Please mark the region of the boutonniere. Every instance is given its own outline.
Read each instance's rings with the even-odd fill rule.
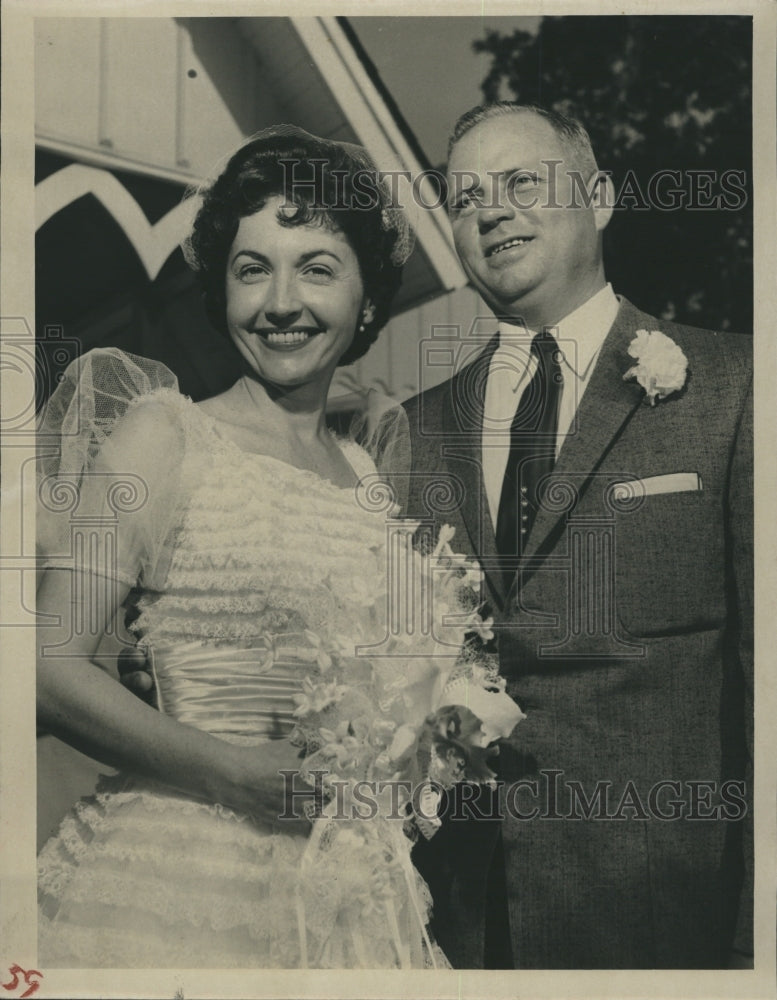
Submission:
[[[649,331],[642,329],[637,331],[635,336],[628,348],[629,355],[637,360],[636,364],[623,375],[624,381],[633,378],[645,389],[647,399],[653,407],[658,399],[662,399],[674,392],[679,391],[685,384],[687,372],[687,359],[681,348],[669,337],[657,330]]]

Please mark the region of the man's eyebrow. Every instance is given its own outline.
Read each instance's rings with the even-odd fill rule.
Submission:
[[[450,201],[465,194],[469,194],[482,189],[480,176],[473,180],[471,171],[464,171],[460,174],[469,178],[471,182],[464,186],[460,186],[455,183],[457,176],[459,176],[459,172],[454,172],[450,175],[454,183],[448,183],[448,200]]]
[[[516,166],[497,171],[488,171],[486,172],[489,177],[494,177],[507,180],[517,175],[529,175],[535,177],[540,177],[539,170],[537,167]]]
[[[448,185],[450,196],[459,196],[483,189],[483,177],[490,178],[492,185],[495,178],[507,180],[517,175],[525,175],[540,178],[539,170],[535,167],[519,166],[514,166],[498,170],[487,170],[483,175],[479,175],[476,179],[472,179],[472,171],[452,171],[450,177],[454,182],[458,176],[469,178],[471,183],[460,187],[454,183]]]

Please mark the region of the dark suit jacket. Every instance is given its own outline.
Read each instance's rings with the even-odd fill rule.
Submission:
[[[405,484],[406,512],[456,526],[454,548],[478,554],[486,572],[485,595],[495,613],[501,670],[527,717],[500,753],[504,821],[449,822],[439,836],[417,850],[417,862],[435,894],[436,934],[455,966],[478,967],[482,962],[486,875],[500,824],[504,846],[510,934],[515,965],[524,968],[725,967],[732,943],[744,952],[752,948],[752,608],[753,594],[751,353],[749,338],[657,321],[623,299],[554,470],[553,485],[531,531],[525,557],[508,593],[494,564],[494,533],[479,471],[484,378],[495,341],[462,373],[405,403],[411,430],[411,473]],[[650,407],[640,386],[622,378],[633,362],[626,350],[638,329],[661,330],[683,348],[690,366],[684,390]],[[612,484],[680,473],[698,473],[700,489],[617,500]],[[450,488],[445,511],[434,511],[435,478]]]

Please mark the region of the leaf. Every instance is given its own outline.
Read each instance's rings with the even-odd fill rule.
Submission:
[[[605,270],[614,288],[651,314],[712,329],[752,331],[752,263],[753,239],[751,74],[752,70],[752,26],[748,18],[734,15],[709,17],[652,14],[648,16],[619,15],[542,17],[537,31],[487,32],[473,43],[473,48],[490,59],[481,88],[486,101],[508,98],[549,108],[580,119],[590,134],[600,168],[611,171],[617,194],[628,170],[632,170],[642,192],[648,193],[651,179],[668,168],[679,173],[681,204],[669,210],[616,211],[605,233]],[[700,211],[687,207],[693,196],[692,170],[710,170],[717,179],[734,170],[741,176],[741,196],[730,209]],[[717,180],[710,189],[714,200],[724,193]]]

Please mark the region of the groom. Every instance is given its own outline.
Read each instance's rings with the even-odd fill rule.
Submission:
[[[494,614],[501,673],[527,717],[500,754],[501,795],[494,803],[457,794],[439,835],[416,848],[416,862],[433,889],[438,940],[455,965],[532,968],[700,968],[750,965],[752,950],[752,471],[751,363],[748,338],[676,325],[646,315],[614,293],[604,274],[601,237],[613,211],[611,183],[599,174],[587,134],[577,122],[540,109],[503,102],[467,111],[454,127],[448,167],[449,211],[456,247],[467,276],[498,318],[498,334],[449,380],[405,403],[411,430],[410,476],[404,482],[408,514],[456,526],[455,546],[479,556],[485,574],[484,595]],[[447,493],[461,501],[435,512],[429,498]]]
[[[464,788],[451,798],[443,827],[431,841],[416,845],[415,859],[435,895],[435,935],[455,966],[466,968],[712,968],[752,963],[752,459],[751,362],[747,338],[674,325],[643,314],[609,287],[602,264],[602,235],[612,213],[612,186],[599,175],[587,133],[577,122],[539,109],[503,103],[466,112],[453,130],[449,164],[449,208],[455,243],[467,275],[498,318],[498,335],[447,381],[405,403],[411,429],[410,469],[397,483],[408,515],[456,526],[455,547],[478,556],[484,571],[484,595],[494,616],[501,672],[527,717],[500,752],[498,797]],[[455,501],[436,511],[433,500],[446,494]]]

